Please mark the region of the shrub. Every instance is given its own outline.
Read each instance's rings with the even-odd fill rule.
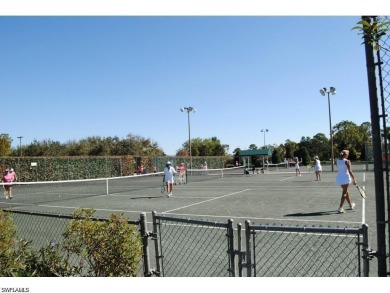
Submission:
[[[81,274],[82,268],[77,266],[71,265],[70,260],[69,254],[63,251],[60,244],[55,244],[53,243],[41,248],[37,252],[33,251],[28,256],[25,261],[25,266],[24,273],[26,277],[63,277],[76,276]]]
[[[18,241],[16,237],[17,229],[13,222],[11,213],[0,211],[0,229],[1,233],[0,242],[0,276],[14,276],[18,275],[20,270],[23,270],[24,266],[24,253],[27,249],[28,243],[26,242]]]
[[[0,209],[0,229],[1,233],[0,242],[0,276],[5,277],[21,277],[30,276],[26,269],[26,261],[34,255],[34,251],[30,247],[30,242],[22,239],[17,239],[17,228],[13,221],[11,212],[5,212]]]
[[[0,229],[1,233],[0,242],[0,255],[4,256],[10,254],[12,251],[14,247],[16,241],[16,237],[17,229],[13,222],[11,214],[12,213],[4,212],[0,209]]]
[[[93,218],[94,209],[78,209],[73,214],[73,218],[67,227],[64,236],[64,249],[69,253],[77,254],[81,257],[80,266],[85,268],[84,272],[87,272],[88,276],[96,276],[100,277],[109,276],[136,276],[139,261],[142,254],[142,245],[140,235],[134,225],[130,225],[122,213],[116,213],[111,215],[108,221],[99,221]]]
[[[127,219],[120,213],[112,214],[108,221],[98,221],[92,217],[95,211],[91,209],[78,209],[73,214],[73,218],[68,225],[64,234],[64,244],[58,244],[52,243],[37,250],[31,248],[31,243],[22,239],[17,239],[17,228],[13,222],[11,213],[0,210],[0,277],[26,277],[85,276],[136,276],[138,266],[142,252],[142,245],[140,235],[137,230],[136,226],[129,224]],[[71,264],[70,257],[81,260],[77,265]]]

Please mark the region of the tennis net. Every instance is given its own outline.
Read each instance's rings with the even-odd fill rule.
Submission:
[[[231,168],[211,169],[188,169],[186,173],[187,181],[188,182],[197,182],[202,181],[213,180],[223,178],[227,178],[233,176],[244,176],[244,172],[245,168],[243,167],[235,167]]]
[[[30,182],[13,182],[12,184],[0,183],[0,186],[5,194],[0,197],[0,208],[7,207],[11,204],[37,204],[62,201],[71,199],[84,198],[99,196],[112,195],[140,190],[156,188],[160,188],[163,183],[163,172],[157,172],[157,173],[118,177],[78,180],[52,181]],[[186,182],[194,182],[219,179],[234,176],[244,176],[244,167],[234,167],[236,168],[212,169],[205,170],[203,169],[189,169],[186,173]],[[12,192],[13,200],[5,199],[6,193],[6,187],[12,185]],[[177,174],[175,181],[177,182],[179,176]]]
[[[163,172],[159,172],[157,173],[119,177],[95,179],[58,181],[30,182],[14,182],[10,185],[12,186],[12,195],[18,203],[26,203],[26,204],[57,201],[69,199],[113,194],[160,187],[162,183],[162,178]],[[0,197],[0,202],[5,202],[6,188],[11,184],[2,183],[0,185],[3,190],[4,195]]]
[[[289,166],[284,163],[278,163],[274,164],[265,164],[264,168],[262,167],[258,167],[254,168],[254,172],[257,173],[275,172],[285,171],[288,167]]]

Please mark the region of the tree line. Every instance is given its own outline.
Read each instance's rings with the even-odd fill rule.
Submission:
[[[125,138],[92,136],[78,141],[74,140],[63,143],[54,140],[48,139],[40,141],[36,140],[29,144],[11,148],[12,138],[7,134],[0,134],[0,157],[7,157],[5,156],[17,157],[21,156],[26,157],[42,157],[69,156],[120,156],[124,155],[139,156],[165,156],[166,154],[158,143],[149,138],[145,138],[139,135],[132,134],[128,134]],[[203,139],[199,138],[195,138],[191,140],[191,150],[192,156],[222,156],[227,155],[229,146],[221,144],[220,140],[216,137]],[[188,141],[186,141],[179,150],[177,150],[176,156],[188,156],[189,152]]]
[[[41,141],[35,140],[28,145],[24,145],[21,147],[11,148],[12,138],[7,134],[0,134],[0,156],[4,157],[8,156],[17,157],[21,155],[34,157],[45,156],[49,157],[60,156],[119,156],[123,155],[142,156],[166,156],[164,150],[160,147],[158,143],[149,138],[145,138],[139,135],[129,134],[124,138],[115,137],[105,137],[93,136],[77,141],[76,140],[63,143],[49,139]],[[336,155],[342,150],[347,148],[350,152],[350,159],[355,160],[366,160],[366,146],[371,145],[372,138],[371,129],[371,125],[368,121],[358,125],[351,121],[342,121],[332,127],[334,152]],[[282,162],[284,158],[290,158],[297,157],[301,158],[305,163],[310,162],[314,155],[318,155],[320,159],[325,161],[330,160],[331,156],[330,145],[330,140],[324,133],[318,133],[311,138],[303,136],[300,142],[295,142],[288,139],[283,144],[265,146],[273,150],[272,161],[274,163]],[[205,138],[207,139],[197,138],[191,139],[191,150],[192,156],[223,156],[228,155],[229,145],[222,143],[217,137]],[[187,140],[176,152],[176,156],[189,156],[189,146]],[[233,156],[238,156],[241,150],[237,147],[233,152]],[[258,149],[262,148],[252,144],[247,148],[252,149]]]
[[[330,139],[324,133],[318,133],[311,138],[303,136],[299,143],[287,139],[285,143],[283,144],[265,147],[272,149],[272,163],[280,163],[284,161],[284,158],[290,159],[296,157],[302,159],[304,165],[311,164],[315,155],[319,156],[322,161],[331,161],[331,144]],[[366,147],[372,145],[371,123],[365,122],[360,125],[358,125],[351,121],[344,120],[332,127],[334,156],[337,157],[340,152],[347,148],[350,152],[349,158],[352,160],[364,160],[369,159],[369,154],[366,153]],[[254,164],[260,166],[262,161],[260,157],[256,157]],[[254,144],[251,144],[248,148],[253,150],[262,149]],[[239,149],[235,149],[233,155],[237,157],[241,150]]]
[[[123,155],[146,156],[160,156],[165,155],[164,152],[157,142],[139,135],[129,134],[124,138],[120,138],[116,136],[112,137],[108,137],[92,136],[78,141],[74,140],[63,143],[49,139],[41,141],[35,140],[31,144],[15,148],[9,148],[8,153],[3,149],[1,153],[2,156],[12,156],[16,157],[21,155],[24,156],[38,157],[43,156],[49,157],[62,156],[119,156]]]

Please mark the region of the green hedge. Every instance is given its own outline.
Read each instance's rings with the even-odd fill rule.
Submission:
[[[2,171],[6,168],[13,168],[18,176],[18,181],[28,182],[35,181],[53,181],[78,179],[101,178],[107,177],[122,176],[123,174],[121,166],[123,160],[119,157],[32,157],[12,158],[4,157],[0,159],[0,164]]]
[[[24,182],[70,180],[115,177],[134,175],[138,165],[142,164],[147,173],[153,172],[153,166],[157,166],[157,171],[162,171],[167,161],[171,161],[173,166],[177,166],[183,163],[189,168],[190,164],[190,157],[173,157],[167,156],[163,157],[149,156],[138,157],[134,156],[111,156],[107,157],[0,157],[0,164],[1,172],[8,168],[13,168],[18,176],[18,181]],[[192,164],[194,169],[198,169],[201,164],[207,163],[209,169],[223,168],[231,161],[231,157],[192,157]]]

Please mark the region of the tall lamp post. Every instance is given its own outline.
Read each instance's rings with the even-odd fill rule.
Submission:
[[[330,98],[330,94],[334,95],[336,94],[336,90],[335,87],[330,87],[329,91],[328,92],[326,87],[325,87],[321,89],[320,90],[320,94],[324,97],[327,93],[328,101],[329,121],[329,127],[331,146],[331,170],[333,173],[334,169],[334,159],[333,140],[333,136],[331,119],[331,115]]]
[[[186,111],[188,115],[188,128],[189,140],[188,138],[189,147],[190,165],[190,169],[192,169],[192,160],[191,143],[191,137],[190,120],[190,112],[196,112],[196,109],[192,107],[184,107],[180,109],[182,113],[183,112]]]
[[[264,148],[263,146],[264,150],[266,145],[265,140],[265,136],[266,132],[270,131],[267,129],[261,129],[261,132],[265,133],[264,134]],[[263,161],[262,159],[263,163],[263,171],[264,169],[264,154],[263,157]]]
[[[22,157],[22,150],[21,145],[21,141],[23,137],[24,136],[18,136],[20,137],[16,137],[20,140],[20,146],[19,144],[20,150],[20,157]]]

